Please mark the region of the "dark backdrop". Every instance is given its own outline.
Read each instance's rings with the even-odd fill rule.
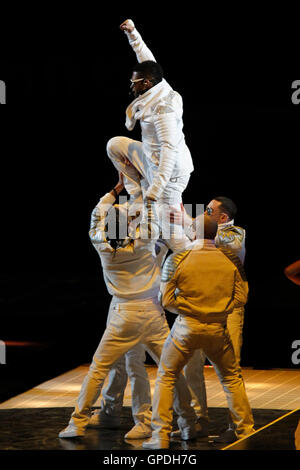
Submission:
[[[127,13],[100,18],[97,25],[84,23],[84,29],[71,23],[65,30],[37,35],[27,47],[21,40],[0,63],[0,78],[7,84],[7,105],[1,116],[2,257],[0,270],[1,288],[1,339],[5,341],[29,341],[41,344],[24,348],[12,346],[7,349],[7,365],[0,365],[0,372],[6,379],[2,397],[76,365],[89,362],[103,332],[110,298],[105,288],[99,259],[88,238],[90,214],[98,199],[116,183],[117,177],[106,155],[106,141],[114,135],[127,135],[139,139],[139,126],[130,134],[125,127],[125,110],[129,102],[129,80],[135,57],[118,25],[123,20],[132,15],[145,40],[164,69],[166,79],[184,99],[184,132],[194,160],[195,170],[183,198],[186,203],[208,203],[214,196],[225,195],[237,202],[238,212],[235,222],[247,229],[247,248],[246,267],[250,288],[249,302],[246,308],[242,365],[260,368],[298,368],[291,361],[293,341],[299,339],[300,289],[284,277],[284,266],[300,258],[298,243],[299,223],[298,158],[300,106],[293,105],[291,84],[297,76],[287,79],[261,70],[251,54],[240,56],[234,43],[220,41],[214,46],[209,35],[204,39],[199,33],[204,20],[170,21],[153,16]],[[171,325],[173,315],[167,315]]]

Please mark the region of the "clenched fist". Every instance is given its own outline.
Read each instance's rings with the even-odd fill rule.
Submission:
[[[120,29],[124,31],[125,32],[131,33],[134,30],[135,26],[132,20],[131,19],[127,19],[120,25]]]

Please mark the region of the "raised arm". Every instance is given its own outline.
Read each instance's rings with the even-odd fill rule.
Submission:
[[[170,212],[170,222],[183,227],[185,235],[190,239],[188,240],[194,241],[196,237],[195,223],[196,219],[193,219],[187,212],[182,202],[181,205],[181,210],[176,210],[174,207]]]
[[[284,272],[287,278],[291,280],[294,283],[298,285],[300,285],[300,260],[298,260],[285,268]]]
[[[133,49],[136,55],[138,62],[148,61],[146,60],[156,61],[151,51],[146,45],[143,40],[140,34],[136,29],[134,24],[132,20],[127,19],[120,25],[120,29],[126,33],[129,43]]]
[[[119,180],[115,187],[108,193],[103,196],[97,205],[92,212],[90,226],[89,235],[91,242],[99,248],[99,244],[104,244],[103,249],[110,247],[107,241],[105,228],[106,224],[105,220],[108,212],[111,208],[120,192],[124,189],[123,177],[120,173]]]

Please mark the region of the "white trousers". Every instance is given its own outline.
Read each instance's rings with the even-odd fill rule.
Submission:
[[[236,428],[237,437],[243,437],[253,432],[253,417],[246,393],[243,379],[238,371],[231,341],[226,326],[216,323],[202,323],[193,318],[179,315],[164,346],[159,365],[154,394],[153,403],[152,419],[153,437],[168,439],[172,428],[172,412],[173,390],[176,378],[193,354],[195,350],[201,348],[212,363],[225,392],[231,416]]]
[[[140,343],[146,345],[158,364],[164,342],[169,334],[169,328],[163,310],[157,303],[156,299],[143,299],[143,301],[133,301],[123,302],[113,299],[110,308],[110,320],[97,349],[94,355],[92,363],[82,385],[81,390],[69,423],[79,429],[85,430],[88,424],[91,408],[99,396],[106,376],[113,364],[127,352]],[[178,425],[180,429],[193,426],[196,420],[196,415],[190,404],[191,397],[183,375],[180,374],[176,383],[176,390],[174,398],[174,408],[178,416]]]
[[[113,364],[109,372],[107,385],[102,389],[101,405],[101,409],[105,410],[105,413],[110,416],[120,416],[122,411],[124,394],[127,383],[129,377],[131,387],[132,407],[132,414],[135,424],[141,422],[149,425],[151,420],[151,390],[148,375],[144,363],[146,359],[145,348],[142,344],[138,344],[130,350]],[[107,321],[108,326],[113,309],[110,310]]]
[[[207,398],[204,374],[204,367],[206,356],[202,349],[197,349],[189,361],[184,368],[184,372],[192,397],[192,404],[198,417],[208,419],[208,413]],[[239,373],[241,374],[240,364],[244,318],[244,307],[240,307],[233,310],[233,311],[227,318],[227,328],[231,339]]]
[[[146,191],[153,181],[153,177],[157,169],[156,165],[144,154],[142,142],[133,140],[126,137],[113,137],[107,144],[107,153],[113,164],[117,170],[123,173],[125,177],[124,181],[125,187],[130,196],[131,203],[138,207],[138,205],[143,203]],[[178,251],[186,249],[190,242],[186,236],[183,229],[180,225],[170,223],[168,212],[173,209],[180,210],[180,205],[182,202],[182,194],[186,187],[190,178],[190,174],[180,176],[174,181],[169,181],[162,194],[158,202],[158,208],[162,237],[168,244],[169,248],[173,251]],[[131,162],[133,166],[125,165],[124,158],[126,158]]]

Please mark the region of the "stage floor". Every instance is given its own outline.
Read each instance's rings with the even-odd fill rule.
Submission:
[[[243,376],[245,381],[248,397],[252,408],[263,409],[293,410],[300,407],[300,370],[281,370],[277,369],[267,370],[257,370],[249,368],[243,368]],[[27,391],[0,404],[0,409],[17,408],[28,408],[73,407],[79,393],[82,382],[88,370],[88,365],[83,365],[41,384]],[[214,370],[212,366],[205,366],[204,371],[208,403],[208,407],[222,408],[227,406],[225,395]],[[150,366],[146,366],[151,386],[151,392],[153,393],[157,370],[156,366]],[[124,401],[124,406],[131,406],[131,392],[129,382],[125,390]],[[95,405],[98,406],[100,402],[100,398]]]
[[[67,450],[102,451],[142,451],[142,444],[145,440],[125,440],[124,435],[130,430],[133,425],[130,407],[123,407],[120,429],[88,429],[83,438],[69,439],[59,439],[58,434],[67,424],[74,408],[60,407],[58,408],[33,408],[0,410],[1,431],[0,436],[0,451],[13,451],[17,450],[34,451],[56,451]],[[210,420],[210,432],[208,438],[199,438],[188,441],[183,441],[178,438],[171,438],[170,451],[214,451],[226,448],[227,444],[217,444],[213,442],[214,437],[218,436],[220,432],[226,429],[227,412],[226,408],[209,408]],[[287,414],[282,410],[260,410],[254,409],[253,414],[257,428],[261,428]],[[276,438],[276,450],[286,450],[287,440],[289,445],[288,450],[292,450],[294,445],[292,434],[296,428],[295,419],[290,433],[285,425],[283,432],[284,447],[280,448],[280,431],[272,439]],[[260,447],[267,445],[258,440]],[[243,450],[247,444],[243,440]],[[176,417],[173,422],[176,426]],[[256,444],[254,442],[253,451]]]
[[[67,424],[88,366],[84,365],[43,383],[20,395],[0,404],[0,451],[24,450],[29,451],[45,450],[50,451],[73,450],[98,451],[123,451],[142,450],[142,441],[124,441],[124,435],[132,426],[130,385],[127,385],[123,410],[121,418],[121,428],[117,430],[101,429],[89,429],[84,438],[72,440],[58,439],[58,433]],[[170,451],[212,451],[224,449],[237,450],[255,450],[259,449],[294,450],[294,441],[293,436],[300,414],[297,410],[300,406],[300,372],[293,370],[256,370],[245,368],[243,372],[249,399],[253,411],[257,432],[251,440],[241,441],[236,447],[213,443],[213,436],[219,435],[227,426],[227,405],[224,394],[212,367],[205,367],[205,377],[207,390],[210,422],[210,436],[186,442],[176,439],[171,440]],[[147,366],[152,393],[157,369],[153,366]]]

